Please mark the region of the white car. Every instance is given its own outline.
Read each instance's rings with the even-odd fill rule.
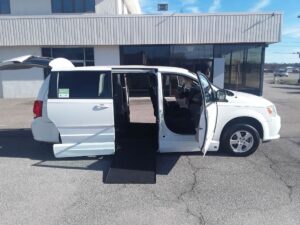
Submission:
[[[54,143],[53,148],[54,154],[57,158],[68,157],[106,155],[110,155],[115,153],[118,140],[118,132],[130,133],[126,124],[130,123],[129,116],[130,112],[127,79],[137,76],[144,76],[144,81],[147,82],[156,121],[152,140],[157,143],[157,151],[161,153],[174,152],[194,152],[201,151],[205,154],[209,151],[225,150],[236,156],[247,156],[256,151],[261,141],[267,141],[280,138],[279,132],[281,125],[281,120],[273,103],[263,98],[249,94],[220,89],[212,84],[201,74],[197,75],[181,68],[153,66],[112,66],[74,67],[70,61],[62,58],[53,59],[31,56],[25,56],[5,61],[0,64],[0,70],[15,69],[22,69],[34,67],[51,67],[51,73],[45,80],[34,104],[34,110],[35,118],[32,123],[32,132],[35,140],[45,142]],[[132,134],[141,134],[147,130],[140,129]]]
[[[274,71],[274,76],[277,77],[277,76],[282,77],[288,77],[289,75],[289,71],[285,68],[281,68]]]

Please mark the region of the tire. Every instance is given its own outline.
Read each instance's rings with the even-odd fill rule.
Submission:
[[[234,156],[248,156],[252,154],[258,149],[260,142],[260,137],[258,132],[253,126],[246,124],[235,124],[227,128],[222,137],[221,144],[224,148],[225,151]]]

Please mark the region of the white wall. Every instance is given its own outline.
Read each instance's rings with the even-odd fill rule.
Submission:
[[[95,12],[98,14],[106,14],[104,15],[111,14],[116,14],[118,13],[118,9],[117,0],[95,0]]]
[[[35,69],[20,70],[10,71],[0,71],[0,97],[7,98],[35,98],[42,83],[44,79],[43,70],[35,68]],[[0,47],[0,61],[20,56],[29,55],[41,55],[41,48],[37,47]]]
[[[94,48],[95,66],[104,65],[120,65],[120,59],[119,46],[98,46]]]
[[[120,0],[125,3],[127,9],[130,14],[140,14],[142,13],[141,8],[139,1],[140,0]]]
[[[11,14],[14,15],[46,15],[51,14],[51,0],[10,0]]]

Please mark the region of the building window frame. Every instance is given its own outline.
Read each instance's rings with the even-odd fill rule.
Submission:
[[[94,48],[92,47],[42,47],[41,52],[42,52],[42,56],[45,57],[54,58],[61,57],[65,58],[69,60],[76,66],[82,67],[89,66],[94,66],[95,64],[95,55]],[[55,56],[55,55],[54,51],[60,49],[65,49],[69,50],[71,49],[82,50],[82,59],[71,59],[63,55]],[[49,72],[47,69],[45,70],[44,71],[44,75],[45,77],[48,76]],[[90,56],[87,55],[90,54]],[[87,52],[90,51],[89,53]]]
[[[11,14],[10,0],[0,0],[0,15],[5,14]],[[6,8],[2,6],[6,3],[7,5],[7,7]]]
[[[60,2],[60,8],[58,9],[56,9],[55,4],[55,0],[52,0],[51,1],[51,5],[52,13],[94,13],[95,11],[95,0],[56,0]],[[71,9],[69,10],[68,11],[65,5],[66,1],[70,1],[71,5]],[[83,4],[80,4],[83,6],[82,10],[79,9],[75,6],[79,6],[77,5],[77,1],[79,1]],[[93,5],[92,9],[89,9],[88,4],[89,6],[88,1],[91,1],[92,6]]]

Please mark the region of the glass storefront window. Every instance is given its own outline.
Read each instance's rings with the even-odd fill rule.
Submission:
[[[10,14],[10,1],[8,0],[0,0],[0,14]]]
[[[75,65],[82,66],[86,66],[87,64],[92,65],[94,65],[94,53],[93,48],[42,48],[42,56],[47,57],[55,58],[62,57],[70,60]]]
[[[211,59],[213,58],[213,45],[173,45],[175,46],[171,46],[171,53],[172,59],[177,59],[177,58],[181,59],[183,58],[187,60],[209,59]]]
[[[262,47],[257,47],[255,48],[251,48],[247,49],[246,61],[245,66],[246,73],[247,75],[245,79],[245,86],[248,88],[256,88],[256,89],[260,87],[262,61],[262,51],[263,51]]]
[[[213,54],[213,45],[149,45],[142,46],[123,46],[120,48],[121,56],[121,65],[149,65],[168,66],[172,66],[184,68],[194,72],[200,71],[204,73],[206,72],[202,70],[204,70],[206,66],[210,67],[206,70],[212,72]]]
[[[234,44],[236,45],[216,45],[214,49],[214,58],[225,58],[225,69],[224,86],[225,88],[240,91],[256,94],[261,94],[261,78],[263,75],[261,71],[263,63],[263,55],[264,49],[263,45],[248,44],[250,45]]]
[[[91,12],[95,12],[95,0],[52,0],[52,12],[55,13],[74,13]]]
[[[225,58],[225,67],[224,88],[257,94],[261,94],[261,79],[263,75],[262,72],[264,47],[263,44],[225,44],[223,45],[154,45],[132,46],[121,46],[121,65],[152,65],[171,66],[185,68],[195,73],[200,72],[205,73],[211,82],[214,78],[209,75],[214,73],[213,66],[214,58]]]
[[[213,45],[176,45],[169,47],[171,48],[170,61],[170,65],[173,66],[185,68],[193,72],[197,72],[200,71],[205,74],[205,69],[205,65],[208,65],[210,71],[212,70],[211,65],[212,65],[213,53]]]
[[[92,48],[42,48],[42,56],[47,57],[54,58],[58,58],[60,57],[65,58],[71,61],[76,67],[87,66],[94,66],[94,49]],[[49,72],[45,70],[43,75],[47,76]]]
[[[157,65],[166,66],[170,64],[169,62],[170,58],[170,47],[167,45],[157,45],[153,46],[122,46],[121,49],[121,64],[124,65]]]

